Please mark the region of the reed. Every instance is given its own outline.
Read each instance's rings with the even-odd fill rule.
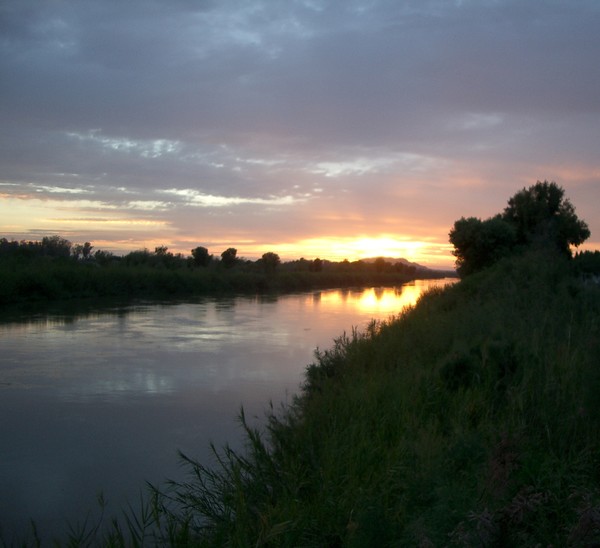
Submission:
[[[24,302],[39,303],[61,300],[110,297],[151,298],[186,297],[205,294],[285,292],[342,287],[399,286],[415,278],[440,278],[449,273],[425,270],[410,275],[403,271],[378,272],[373,269],[362,271],[325,270],[319,272],[283,270],[269,274],[259,269],[238,267],[230,269],[218,268],[168,268],[138,264],[117,263],[100,266],[96,263],[78,263],[72,260],[57,260],[35,259],[28,261],[12,261],[0,259],[0,306]]]

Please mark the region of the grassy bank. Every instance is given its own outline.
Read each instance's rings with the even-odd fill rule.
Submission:
[[[268,273],[258,269],[242,268],[225,269],[213,268],[202,269],[182,268],[172,269],[141,265],[131,266],[116,264],[99,267],[95,264],[80,264],[70,260],[58,261],[39,260],[26,262],[0,263],[0,305],[5,304],[108,297],[115,298],[153,298],[180,297],[209,294],[230,293],[284,292],[339,287],[394,286],[416,279],[442,277],[450,273],[424,270],[417,273],[402,271],[378,272],[372,269],[350,271],[327,269],[318,272],[304,271],[281,271]]]
[[[247,449],[242,455],[218,448],[223,467],[211,471],[186,458],[190,481],[155,491],[146,508],[129,514],[127,520],[102,539],[101,545],[140,545],[142,539],[160,544],[199,546],[585,546],[600,542],[600,329],[600,291],[597,285],[583,283],[566,259],[546,254],[531,254],[502,262],[453,286],[427,294],[414,309],[389,322],[340,338],[332,349],[319,354],[307,369],[304,390],[288,409],[273,409],[261,433],[246,425]]]

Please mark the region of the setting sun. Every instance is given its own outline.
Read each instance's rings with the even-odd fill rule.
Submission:
[[[369,258],[383,257],[392,258],[403,258],[413,262],[441,265],[445,267],[450,267],[452,262],[449,247],[446,243],[432,241],[410,240],[404,237],[398,238],[388,235],[374,237],[333,237],[306,239],[297,242],[284,244],[275,244],[270,251],[274,251],[287,260],[303,257],[308,258],[321,257],[319,258],[335,261],[341,261],[345,260],[354,261]],[[249,245],[240,251],[244,253],[259,255],[267,250],[261,251],[262,247],[260,248]]]

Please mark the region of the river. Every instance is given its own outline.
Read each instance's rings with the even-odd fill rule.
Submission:
[[[276,404],[289,402],[300,386],[306,366],[313,361],[315,348],[326,349],[345,331],[364,328],[371,319],[386,319],[414,302],[426,288],[455,280],[421,280],[398,288],[315,291],[288,295],[197,299],[191,302],[142,303],[22,317],[0,322],[0,522],[5,540],[24,530],[33,518],[42,537],[64,534],[67,520],[75,524],[100,513],[96,497],[101,491],[108,502],[107,511],[115,514],[129,502],[135,506],[147,480],[159,486],[166,478],[181,480],[186,472],[177,458],[178,449],[209,465],[212,461],[208,444],[241,446],[241,432],[236,418],[242,405],[247,415],[260,421],[270,400]]]

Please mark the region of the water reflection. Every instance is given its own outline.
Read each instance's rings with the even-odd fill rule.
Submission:
[[[359,311],[364,314],[372,314],[379,319],[395,315],[407,307],[415,305],[424,290],[438,286],[442,286],[452,282],[449,278],[439,280],[417,280],[398,287],[377,287],[365,289],[345,289],[313,294],[313,300],[335,306],[345,306]]]
[[[372,318],[385,319],[413,302],[429,284],[416,283],[399,289],[388,288],[314,292],[282,296],[206,298],[191,302],[121,305],[106,309],[88,309],[81,315],[63,311],[10,323],[0,323],[0,505],[0,524],[5,531],[26,525],[30,516],[39,522],[41,532],[62,530],[65,517],[79,519],[82,511],[94,507],[96,493],[102,489],[117,510],[127,499],[135,500],[145,480],[159,482],[168,477],[183,477],[176,458],[177,448],[209,463],[209,440],[219,446],[227,442],[234,446],[240,442],[235,416],[242,404],[250,415],[261,415],[269,400],[286,401],[299,387],[305,367],[312,361],[315,347],[326,348],[344,331],[365,327]]]

